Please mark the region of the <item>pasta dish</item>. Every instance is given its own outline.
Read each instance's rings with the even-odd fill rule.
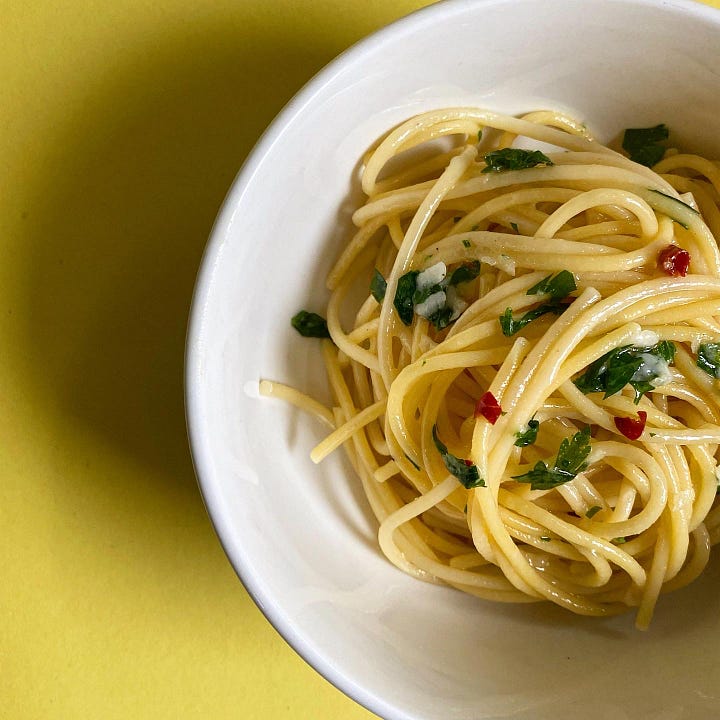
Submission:
[[[556,111],[537,111],[518,118],[476,108],[450,108],[414,116],[376,143],[364,159],[361,187],[368,199],[352,216],[356,228],[326,280],[331,299],[322,315],[302,310],[292,323],[304,335],[323,337],[323,355],[334,402],[330,408],[279,382],[261,381],[260,392],[287,400],[314,414],[331,432],[310,454],[315,463],[343,446],[379,522],[379,548],[396,567],[425,581],[443,583],[485,599],[502,602],[550,601],[582,615],[607,616],[635,608],[638,628],[648,627],[659,595],[684,586],[700,575],[720,534],[720,505],[717,501],[720,410],[720,163],[671,148],[666,126],[625,130],[621,153],[594,140],[583,123]]]

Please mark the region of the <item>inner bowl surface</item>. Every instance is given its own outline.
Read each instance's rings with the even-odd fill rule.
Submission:
[[[558,720],[672,720],[714,717],[720,712],[714,669],[720,660],[720,565],[714,561],[697,583],[661,599],[649,633],[634,631],[631,615],[605,620],[576,617],[551,606],[499,606],[409,578],[388,563],[376,547],[376,525],[350,467],[339,452],[316,468],[307,455],[326,431],[285,404],[255,397],[259,377],[283,381],[321,398],[327,397],[318,344],[295,335],[288,320],[301,307],[321,311],[327,299],[323,280],[350,228],[350,214],[359,201],[359,160],[372,141],[409,116],[433,108],[468,104],[513,113],[550,107],[568,110],[585,121],[599,140],[610,141],[627,126],[670,125],[673,144],[720,158],[720,12],[691,2],[543,0],[449,0],[414,14],[368,38],[338,58],[303,89],[268,129],[236,179],[215,225],[199,275],[188,338],[187,411],[194,460],[207,507],[230,560],[262,611],[295,649],[334,684],[381,716],[391,718]]]

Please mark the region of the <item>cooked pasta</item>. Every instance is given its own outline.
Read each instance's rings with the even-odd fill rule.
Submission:
[[[499,602],[550,601],[582,615],[606,616],[637,608],[636,625],[646,629],[660,594],[686,585],[701,573],[720,534],[720,511],[716,502],[720,437],[720,258],[720,164],[663,147],[665,126],[626,132],[624,146],[638,162],[595,141],[583,124],[559,112],[541,111],[516,118],[472,107],[433,111],[408,120],[379,141],[365,158],[361,184],[368,201],[353,214],[356,229],[326,280],[330,293],[323,355],[334,400],[332,409],[277,383],[262,381],[261,393],[278,395],[308,410],[335,430],[311,452],[317,463],[342,444],[379,522],[378,544],[391,563],[411,575]],[[363,297],[348,313],[360,286]]]

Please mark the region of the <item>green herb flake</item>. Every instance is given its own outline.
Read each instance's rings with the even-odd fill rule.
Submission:
[[[481,262],[476,260],[462,264],[453,271],[446,284],[453,286],[472,281],[479,276],[481,268]]]
[[[582,430],[575,433],[572,438],[566,438],[562,441],[553,467],[551,468],[543,461],[538,461],[530,471],[518,476],[512,476],[515,480],[531,484],[531,490],[545,490],[552,489],[573,479],[576,475],[587,467],[587,458],[590,453],[590,427],[588,426]]]
[[[413,270],[400,277],[395,295],[394,304],[400,318],[403,323],[408,326],[412,324],[415,312],[415,307],[423,303],[434,294],[445,291],[448,286],[454,286],[472,281],[479,275],[481,267],[480,261],[473,260],[460,265],[440,283],[426,287],[421,290],[417,288],[417,279],[419,271]],[[450,324],[453,316],[453,309],[445,305],[426,318],[432,323],[437,330],[442,330]],[[371,291],[376,280],[375,275],[371,284]]]
[[[618,545],[625,544],[627,541],[626,537],[617,537],[612,539],[611,542],[616,545]]]
[[[483,130],[481,128],[479,131],[478,129],[477,138],[477,139],[479,143],[482,139]]]
[[[591,519],[595,515],[602,510],[602,506],[595,505],[588,509],[588,510],[585,514],[586,518]]]
[[[313,312],[302,310],[291,318],[291,324],[294,329],[304,337],[325,338],[330,338],[326,320],[321,316]]]
[[[508,170],[518,170],[531,168],[540,165],[552,166],[553,162],[541,151],[535,150],[534,151],[514,148],[506,148],[488,153],[484,157],[487,167],[483,169],[482,173],[497,172]]]
[[[501,328],[504,335],[510,337],[518,332],[531,322],[546,314],[551,314],[560,315],[569,307],[569,303],[558,301],[560,300],[553,300],[541,304],[535,308],[528,311],[522,316],[516,319],[513,316],[512,309],[508,307],[499,318]]]
[[[480,226],[479,224],[476,224],[471,227],[471,231],[478,231]]]
[[[571,473],[575,476],[579,472],[587,467],[586,460],[590,452],[590,427],[586,426],[583,430],[576,432],[571,439],[566,438],[562,441],[559,449],[555,465],[559,469]]]
[[[499,318],[502,331],[505,336],[509,337],[520,331],[529,323],[543,315],[551,313],[557,315],[562,314],[569,306],[569,302],[562,302],[576,287],[574,275],[565,269],[555,275],[551,274],[530,288],[526,293],[527,295],[546,294],[550,296],[550,300],[528,311],[521,318],[514,319],[511,307],[507,308]]]
[[[698,353],[696,365],[709,375],[714,378],[720,378],[720,343],[706,343],[700,345],[698,349]]]
[[[653,353],[657,355],[669,363],[673,362],[677,347],[670,341],[663,340],[653,347]]]
[[[634,403],[638,404],[642,396],[655,388],[651,381],[659,376],[652,372],[639,378],[636,375],[644,362],[643,355],[649,354],[661,359],[669,364],[673,362],[676,349],[674,343],[667,341],[662,341],[654,346],[647,348],[640,348],[633,346],[625,346],[613,349],[593,362],[584,373],[574,380],[576,387],[585,394],[593,392],[604,392],[605,399],[619,392],[628,384],[635,390]]]
[[[510,225],[513,230],[517,233],[519,233],[519,228],[517,223],[513,222],[511,222]]]
[[[370,284],[370,291],[375,300],[379,303],[382,303],[385,296],[387,285],[386,281],[382,274],[375,268]]]
[[[443,330],[450,324],[453,312],[452,308],[448,307],[443,307],[438,310],[427,318],[430,323],[432,323],[436,330]]]
[[[572,292],[577,289],[573,273],[563,270],[555,275],[549,275],[526,291],[527,295],[547,294],[554,299],[561,299],[566,297]]]
[[[432,437],[435,445],[442,458],[447,470],[460,481],[463,486],[468,489],[479,487],[485,487],[485,483],[483,479],[479,477],[477,466],[453,455],[439,438],[437,434],[437,429],[435,424],[432,429]]]
[[[424,302],[432,295],[438,292],[444,292],[444,287],[440,284],[437,284],[428,286],[421,290],[416,289],[412,296],[412,302],[413,306],[418,305]]]
[[[540,422],[533,418],[527,422],[527,427],[524,431],[520,431],[515,434],[516,438],[514,445],[518,447],[525,447],[536,442]]]
[[[472,245],[471,241],[467,238],[466,238],[462,240],[462,243],[465,248],[470,248]]]
[[[414,313],[413,295],[416,291],[418,271],[413,269],[399,278],[396,292],[394,300],[394,305],[402,322],[408,326],[412,324]]]
[[[669,130],[666,125],[660,124],[653,127],[645,128],[630,128],[625,130],[622,143],[623,148],[634,162],[650,167],[656,164],[663,158],[666,148],[661,143],[669,138]]]

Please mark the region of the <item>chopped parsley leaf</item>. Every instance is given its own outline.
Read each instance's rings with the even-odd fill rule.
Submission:
[[[513,222],[511,222],[510,225],[513,230],[517,233],[519,233],[519,228],[517,223]]]
[[[595,505],[588,509],[588,510],[585,514],[585,516],[589,519],[593,517],[599,512],[602,510],[601,506]]]
[[[577,289],[573,273],[566,270],[562,270],[554,276],[550,275],[545,278],[529,289],[526,293],[527,295],[548,294],[554,299],[561,299],[566,297],[573,291]]]
[[[502,331],[505,336],[510,337],[518,332],[531,322],[545,314],[551,313],[556,315],[560,315],[569,307],[569,303],[562,302],[558,300],[553,300],[539,305],[535,308],[528,311],[518,319],[513,318],[512,309],[508,307],[499,318]]]
[[[412,296],[412,300],[413,306],[418,305],[424,302],[432,295],[438,292],[444,292],[444,287],[440,284],[435,284],[426,287],[422,290],[416,289]]]
[[[419,271],[413,270],[403,275],[399,278],[396,292],[394,300],[394,305],[402,322],[408,326],[412,324],[414,312],[414,308],[413,297],[416,291],[417,279]]]
[[[477,487],[485,487],[485,483],[483,479],[479,477],[477,466],[453,455],[439,438],[437,434],[437,429],[435,424],[432,429],[432,435],[434,443],[443,460],[447,470],[461,482],[465,488],[469,489]]]
[[[370,291],[372,295],[378,303],[382,303],[385,296],[387,285],[386,281],[381,273],[375,268],[370,284]]]
[[[500,324],[504,335],[509,337],[517,333],[528,324],[542,315],[550,313],[560,315],[567,309],[569,303],[560,301],[576,289],[574,275],[565,269],[554,275],[549,275],[526,291],[526,295],[546,294],[550,296],[550,300],[528,311],[518,319],[513,318],[512,308],[507,308],[499,319]]]
[[[670,341],[661,341],[649,351],[658,356],[669,363],[673,363],[676,350],[676,346]]]
[[[326,320],[321,316],[313,312],[302,310],[291,318],[291,324],[303,337],[330,338]]]
[[[462,240],[462,243],[465,248],[470,248],[472,244],[470,240],[467,238],[466,238]]]
[[[559,469],[571,473],[575,476],[579,472],[587,467],[586,460],[590,452],[590,427],[586,426],[583,430],[576,432],[571,439],[566,438],[562,441],[559,449],[555,465]]]
[[[480,261],[474,260],[461,264],[448,276],[441,282],[419,290],[417,286],[417,278],[420,273],[416,270],[411,271],[400,277],[394,300],[394,305],[402,322],[408,326],[412,324],[415,312],[415,308],[436,293],[444,292],[448,286],[454,286],[471,281],[479,275],[481,267]],[[443,329],[449,325],[454,313],[453,308],[445,305],[426,318],[439,330]],[[371,291],[376,300],[381,301],[378,297],[381,291],[384,297],[386,286],[385,281],[376,269],[371,284]]]
[[[698,354],[696,364],[700,368],[713,378],[720,378],[720,343],[706,343],[700,345],[698,349]]]
[[[464,263],[455,269],[448,279],[447,284],[453,286],[474,280],[480,274],[481,264],[479,260],[472,260],[474,261]]]
[[[514,445],[518,447],[524,447],[532,444],[536,442],[540,422],[534,419],[528,420],[527,429],[523,431],[520,431],[515,434],[517,438]]]
[[[451,307],[443,307],[438,310],[427,318],[435,327],[437,330],[441,330],[445,328],[450,324],[453,311]]]
[[[540,165],[545,165],[550,166],[554,164],[545,154],[537,150],[527,150],[515,148],[505,148],[500,150],[489,152],[484,157],[487,167],[482,170],[483,173],[496,172],[507,170],[518,170],[531,168]]]
[[[630,128],[625,130],[622,143],[623,148],[634,162],[650,167],[656,164],[663,158],[666,148],[659,143],[669,138],[669,130],[666,125],[660,124],[653,127],[645,128]]]
[[[531,484],[531,490],[545,490],[554,488],[571,480],[580,472],[587,467],[587,458],[590,453],[590,427],[586,426],[583,430],[576,432],[572,438],[566,438],[562,441],[553,467],[551,468],[543,461],[538,461],[530,471],[518,476],[512,476],[515,480]]]
[[[651,381],[659,376],[651,369],[646,373],[641,373],[640,379],[636,375],[645,362],[644,355],[651,355],[672,364],[676,348],[671,341],[662,341],[649,348],[640,348],[633,346],[626,346],[615,348],[593,362],[584,373],[574,380],[576,387],[585,394],[593,392],[604,392],[604,399],[620,392],[628,383],[635,391],[634,404],[638,404],[643,394],[655,388]]]

